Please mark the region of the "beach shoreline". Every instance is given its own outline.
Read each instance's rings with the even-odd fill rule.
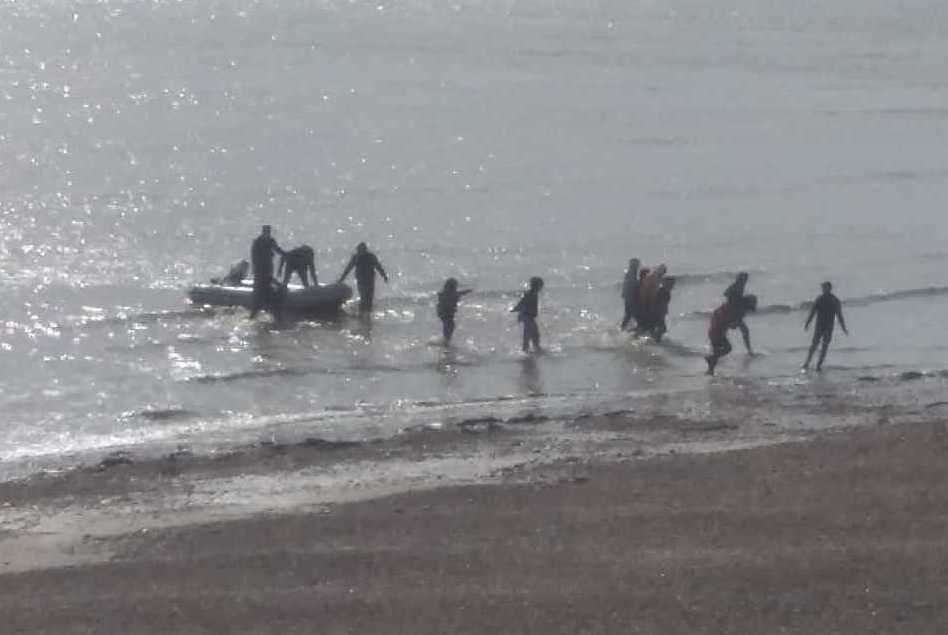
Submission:
[[[931,419],[857,426],[762,440],[728,438],[738,426],[704,422],[701,444],[690,447],[680,441],[694,422],[652,420],[652,427],[669,436],[665,445],[617,444],[616,434],[603,436],[597,450],[591,442],[535,455],[528,436],[485,428],[472,444],[470,433],[433,435],[423,451],[416,438],[383,451],[408,464],[455,457],[448,470],[468,462],[483,467],[451,479],[424,472],[352,485],[348,490],[295,485],[282,506],[227,505],[224,498],[246,495],[236,484],[254,474],[274,482],[299,480],[316,457],[338,452],[336,466],[359,465],[361,447],[269,447],[209,460],[124,463],[0,485],[6,522],[0,546],[2,609],[16,632],[248,632],[345,632],[913,632],[937,632],[948,575],[948,554],[942,543],[948,510],[942,456],[948,444],[943,420]],[[628,432],[645,423],[625,413],[586,423],[581,436],[593,438],[592,429]],[[182,491],[200,499],[201,483],[213,482],[218,504],[179,508]],[[19,530],[9,519],[22,511]]]

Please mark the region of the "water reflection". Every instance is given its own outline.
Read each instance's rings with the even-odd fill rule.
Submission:
[[[519,380],[520,388],[521,392],[525,393],[531,396],[539,396],[544,393],[541,376],[538,363],[536,356],[526,356],[521,362],[521,372]]]

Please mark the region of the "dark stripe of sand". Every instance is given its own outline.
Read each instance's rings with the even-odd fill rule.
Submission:
[[[339,506],[324,514],[267,517],[154,532],[117,541],[118,557],[112,563],[0,576],[0,630],[5,633],[225,633],[546,634],[613,633],[808,633],[945,633],[948,623],[948,439],[943,423],[929,423],[849,431],[805,443],[701,456],[678,456],[620,464],[569,464],[542,469],[530,483],[449,488]]]

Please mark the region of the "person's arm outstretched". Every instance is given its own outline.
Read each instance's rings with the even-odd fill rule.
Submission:
[[[836,316],[842,329],[845,334],[848,335],[848,332],[843,315],[841,307],[841,303],[837,299]]]
[[[356,262],[355,255],[350,260],[343,272],[339,278],[337,283],[342,283],[355,266]]]
[[[378,272],[386,283],[390,282],[389,281],[388,277],[382,265],[379,260],[375,257],[374,267]]]
[[[809,327],[816,314],[817,310],[817,302],[814,302],[808,317],[805,323],[804,330],[808,330]]]
[[[750,333],[749,329],[742,319],[738,326],[741,333],[744,344],[748,354],[755,355],[751,345]]]
[[[460,297],[468,294],[472,292],[474,290],[472,289],[466,289],[458,291],[458,296]]]

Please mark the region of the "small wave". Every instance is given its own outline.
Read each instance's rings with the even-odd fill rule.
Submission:
[[[355,365],[337,368],[311,367],[286,367],[259,369],[250,369],[232,372],[209,373],[190,376],[182,379],[181,382],[203,384],[226,383],[244,380],[264,379],[278,377],[297,377],[309,375],[343,375],[355,372],[401,372],[405,369],[397,367],[375,364]]]
[[[931,286],[918,288],[901,290],[889,292],[884,292],[853,298],[843,300],[843,305],[858,306],[863,306],[883,302],[894,301],[913,298],[948,295],[948,286]],[[812,305],[812,302],[807,302],[801,307],[809,309]]]
[[[209,373],[187,377],[184,381],[190,383],[208,384],[219,383],[224,383],[249,379],[260,379],[264,378],[297,376],[305,374],[303,370],[295,368],[276,368],[272,369],[247,370],[234,372],[214,373]]]
[[[908,371],[905,371],[899,374],[898,379],[902,381],[912,381],[920,379],[933,378],[948,378],[948,370],[919,371],[915,370]]]
[[[701,272],[688,272],[679,274],[671,273],[676,279],[679,284],[690,284],[709,283],[713,282],[718,283],[729,283],[734,281],[740,271],[721,270],[723,271]],[[753,275],[766,273],[763,269],[756,270],[744,270]]]
[[[407,292],[400,295],[390,295],[382,297],[376,302],[381,308],[395,310],[406,307],[434,307],[437,302],[437,293],[442,287],[438,286],[429,291],[417,291]],[[523,293],[523,289],[512,288],[507,290],[493,289],[474,289],[473,293],[460,303],[476,304],[484,300],[496,300],[508,302],[514,302]]]
[[[856,378],[859,382],[878,382],[895,380],[902,382],[909,382],[927,379],[948,379],[948,369],[940,370],[908,370],[890,374],[874,375],[862,375]],[[845,369],[848,367],[829,367],[832,368],[841,368]],[[883,365],[882,367],[886,367],[889,365]]]
[[[190,418],[198,416],[198,413],[184,408],[173,408],[155,409],[147,408],[135,413],[135,416],[152,421],[164,421]]]
[[[101,316],[97,314],[87,315],[75,319],[76,326],[82,328],[94,328],[125,325],[130,324],[152,324],[163,321],[181,322],[206,318],[215,315],[215,310],[201,307],[178,310],[149,311],[134,313],[121,312],[110,316]]]
[[[851,346],[833,346],[833,353],[859,353],[872,351],[873,349],[869,347]],[[792,346],[781,349],[783,352],[796,353],[805,353],[809,351],[809,345],[802,345],[798,346]]]
[[[878,303],[897,301],[907,299],[948,295],[948,286],[932,286],[871,294],[840,300],[844,306],[866,306]],[[774,304],[762,306],[753,314],[760,315],[788,314],[800,311],[806,311],[811,309],[814,303],[813,301],[805,301],[798,304]],[[710,318],[712,310],[699,310],[683,314],[682,318],[689,319]]]

